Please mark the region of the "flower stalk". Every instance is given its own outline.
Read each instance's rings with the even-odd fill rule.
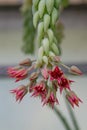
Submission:
[[[70,105],[65,98],[66,105],[70,116],[74,127],[75,129],[76,130],[80,130],[80,128],[77,121],[74,113],[71,106]]]
[[[72,130],[72,129],[67,120],[62,113],[63,112],[59,112],[61,111],[55,106],[54,107],[54,111],[59,119],[60,119],[62,123],[66,130]]]

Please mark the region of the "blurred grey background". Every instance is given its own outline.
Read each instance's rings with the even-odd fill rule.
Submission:
[[[20,60],[25,59],[29,55],[25,55],[21,50],[22,45],[23,43],[22,39],[23,31],[22,24],[23,26],[23,18],[20,12],[21,2],[23,1],[19,0],[0,0],[0,130],[48,130],[48,129],[52,130],[59,129],[64,130],[64,129],[60,121],[53,112],[53,111],[46,107],[42,107],[42,106],[39,100],[31,98],[28,94],[20,104],[16,103],[14,98],[10,93],[9,95],[9,90],[15,88],[13,87],[17,87],[20,83],[14,83],[14,80],[10,79],[5,76],[7,66],[17,64]],[[85,72],[87,72],[87,4],[87,0],[70,0],[70,6],[63,11],[60,18],[63,23],[65,27],[64,33],[65,37],[63,41],[61,46],[62,48],[62,61],[68,64],[75,64],[82,65],[81,67],[85,66],[84,71]],[[73,90],[76,90],[76,92],[83,101],[83,105],[81,103],[79,108],[75,108],[74,111],[76,115],[81,128],[81,130],[86,130],[87,128],[87,122],[86,124],[87,118],[86,112],[87,110],[87,76],[86,74],[81,77],[76,77],[70,76],[71,79],[76,81],[73,85]],[[70,118],[67,112],[67,110],[63,99],[60,96],[60,105],[58,106],[61,111],[66,115],[70,122]],[[5,77],[3,77],[3,72]],[[35,56],[30,56],[33,57]],[[25,82],[27,81],[22,81]]]

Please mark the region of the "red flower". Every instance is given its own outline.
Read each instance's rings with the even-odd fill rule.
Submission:
[[[54,80],[54,79],[58,80],[63,74],[63,73],[59,67],[57,66],[52,70],[54,71],[49,71],[51,81],[52,80]]]
[[[31,87],[31,89],[32,91],[30,92],[33,92],[32,96],[37,97],[37,96],[41,96],[42,100],[46,97],[46,93],[47,93],[46,89],[45,84],[41,82],[41,83],[35,86]]]
[[[55,103],[59,104],[58,103],[58,100],[54,94],[55,93],[51,92],[48,98],[44,100],[44,104],[43,105],[47,104],[46,105],[48,104],[52,106],[53,109]]]
[[[60,88],[60,93],[62,93],[63,89],[69,89],[70,91],[70,81],[66,78],[64,76],[62,77],[61,78],[59,82],[58,80],[58,84]]]
[[[75,106],[73,105],[79,106],[79,102],[82,102],[80,98],[78,98],[76,94],[72,91],[70,91],[66,96],[66,97],[71,105],[72,105],[73,108]]]
[[[16,98],[16,101],[20,100],[18,101],[20,102],[21,101],[28,91],[26,87],[26,86],[23,85],[15,89],[9,91],[14,94],[15,94]]]
[[[16,82],[24,79],[28,76],[28,73],[26,69],[24,68],[19,68],[21,69],[15,68],[9,68],[8,71],[9,76],[13,78],[16,78]]]

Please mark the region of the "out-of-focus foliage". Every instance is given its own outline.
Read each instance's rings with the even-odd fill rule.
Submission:
[[[69,0],[62,0],[62,5],[63,7],[67,7],[69,3]]]
[[[57,42],[58,44],[57,45],[59,50],[60,56],[61,54],[61,46],[60,45],[64,37],[64,27],[61,21],[58,21],[56,24],[56,29],[54,31],[55,36],[56,36]]]
[[[34,41],[36,33],[36,31],[33,26],[33,22],[32,9],[32,0],[24,0],[24,2],[22,8],[22,12],[24,21],[23,28],[23,43],[22,50],[25,52],[23,53],[30,54],[28,53],[33,54],[35,49],[34,46],[35,48],[34,43]],[[63,32],[64,28],[62,23],[60,22],[59,21],[56,25],[54,32],[57,40],[58,45],[57,45],[59,49],[61,55],[61,51],[60,44],[61,43],[64,36]],[[67,6],[68,4],[68,0],[62,0],[62,6],[63,8]]]
[[[33,53],[35,48],[34,47],[34,41],[35,35],[36,33],[34,32],[36,32],[33,26],[33,21],[32,10],[32,6],[31,8],[32,4],[32,0],[25,0],[25,1],[21,9],[22,9],[23,19],[24,19],[23,28],[23,43],[22,50],[25,51],[23,52],[27,54],[30,53],[32,54]]]

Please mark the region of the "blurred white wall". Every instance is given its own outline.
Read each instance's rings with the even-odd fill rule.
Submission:
[[[61,45],[62,47],[62,60],[65,62],[87,62],[87,56],[86,58],[87,52],[87,14],[87,10],[68,10],[70,11],[66,11],[63,13],[62,14],[61,18],[60,18],[63,23],[65,27],[64,33],[65,37]],[[3,13],[1,11],[0,15],[1,19],[0,17],[0,64],[12,64],[17,63],[22,59],[23,59],[28,56],[24,54],[21,50],[22,45],[23,43],[22,39],[23,33],[22,22],[22,18],[20,14],[20,13],[13,11],[14,12],[7,11],[9,12]]]

